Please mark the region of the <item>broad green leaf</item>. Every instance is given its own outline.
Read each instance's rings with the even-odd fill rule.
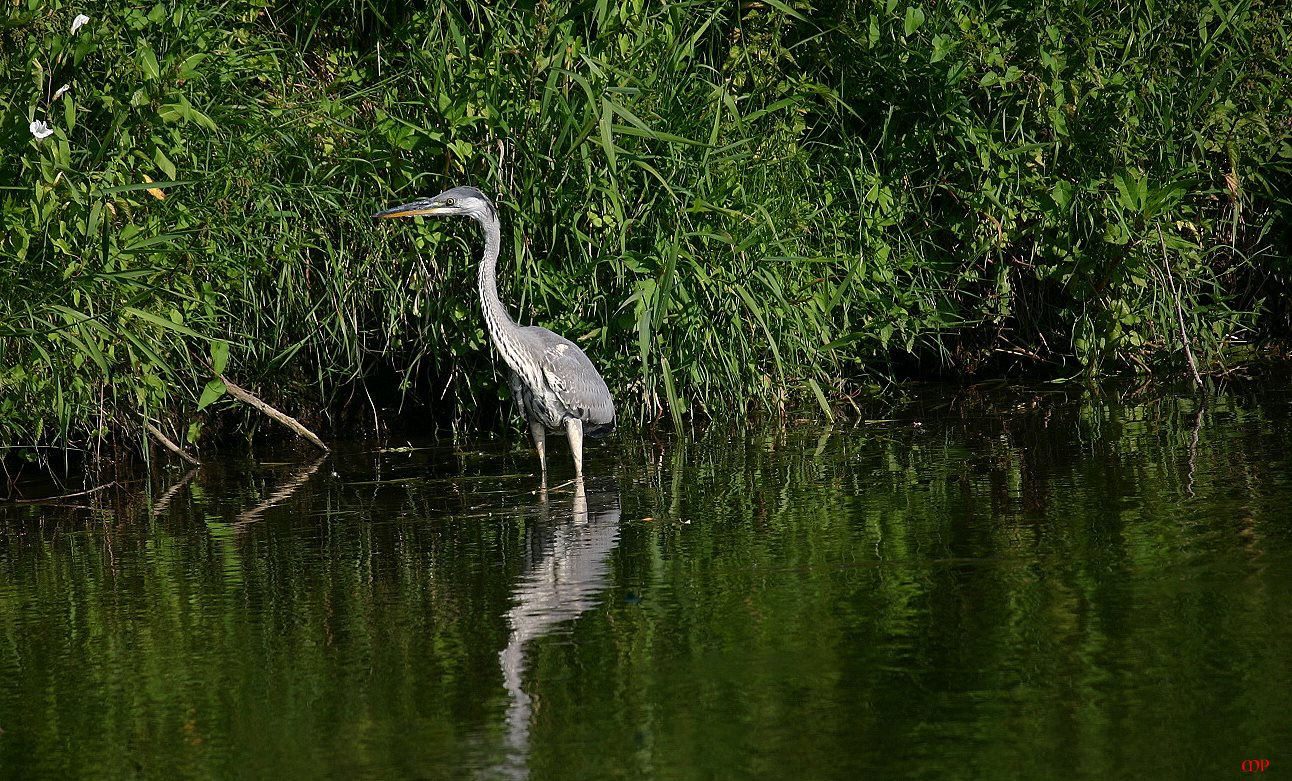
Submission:
[[[1051,124],[1057,134],[1063,137],[1069,136],[1069,132],[1066,123],[1066,116],[1064,111],[1060,108],[1051,106],[1046,110],[1051,121]]]
[[[925,20],[925,15],[922,9],[917,6],[907,6],[904,22],[904,30],[906,35],[910,35],[921,27]]]
[[[222,340],[215,340],[210,343],[210,356],[212,367],[215,373],[222,374],[226,367],[230,352],[230,343]]]
[[[1114,184],[1119,196],[1119,203],[1125,209],[1136,212],[1140,211],[1140,205],[1137,201],[1138,187],[1133,174],[1124,169],[1113,173]]]
[[[217,130],[217,127],[213,120],[206,114],[198,109],[190,105],[189,110],[189,115],[192,121],[205,129],[213,131]]]
[[[937,34],[933,36],[932,42],[933,50],[930,59],[930,63],[936,63],[941,61],[946,57],[949,52],[951,47],[949,38],[942,34]]]
[[[1124,222],[1119,220],[1111,222],[1105,231],[1104,240],[1109,243],[1117,245],[1126,245],[1131,240],[1131,234],[1129,228]]]
[[[1073,184],[1065,180],[1060,179],[1056,181],[1052,188],[1050,193],[1052,198],[1061,209],[1066,209],[1071,203],[1075,188]]]
[[[159,147],[154,154],[154,161],[163,173],[173,181],[177,172],[174,164]]]
[[[197,68],[207,55],[203,53],[199,53],[190,56],[182,63],[179,69],[178,78],[182,80],[190,79],[198,75]]]
[[[199,411],[213,403],[225,395],[227,389],[224,383],[218,379],[212,379],[205,386],[200,396],[197,407]]]
[[[137,61],[146,78],[150,80],[157,80],[160,76],[160,67],[156,55],[150,46],[145,42],[141,41],[137,53]]]

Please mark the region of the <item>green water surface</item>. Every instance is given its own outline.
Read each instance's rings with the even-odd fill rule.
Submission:
[[[551,779],[1232,778],[1246,759],[1269,759],[1267,778],[1292,775],[1292,397],[1286,392],[1110,399],[1083,392],[1014,390],[913,402],[890,421],[829,426],[811,417],[755,427],[622,434],[591,447],[585,486],[563,484],[572,468],[562,442],[555,444],[549,490],[540,492],[532,455],[518,439],[465,449],[442,443],[355,443],[320,461],[306,449],[274,453],[274,461],[210,454],[197,473],[166,469],[111,490],[50,504],[0,506],[0,777],[18,779]]]

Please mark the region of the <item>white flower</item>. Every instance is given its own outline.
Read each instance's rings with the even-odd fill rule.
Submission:
[[[54,94],[52,99],[56,100],[68,91],[70,90],[70,84],[63,84]]]
[[[39,140],[52,135],[54,131],[43,121],[35,120],[30,123],[29,129],[33,136]]]
[[[79,28],[90,21],[89,17],[83,14],[79,14],[74,18],[70,33],[75,34]]]

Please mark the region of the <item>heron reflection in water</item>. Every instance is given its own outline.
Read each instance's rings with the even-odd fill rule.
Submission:
[[[621,511],[620,491],[611,479],[586,491],[582,480],[576,480],[569,520],[551,518],[547,497],[543,497],[539,522],[526,526],[526,566],[512,594],[513,605],[506,615],[510,631],[507,645],[498,655],[509,702],[506,718],[506,754],[504,763],[497,768],[513,779],[528,776],[529,733],[532,710],[531,695],[524,689],[525,653],[528,642],[557,631],[597,605],[610,580],[610,555],[617,545]]]
[[[521,414],[530,427],[544,478],[547,470],[545,447],[546,431],[565,431],[573,454],[576,478],[583,477],[583,437],[599,437],[613,433],[617,425],[614,403],[607,386],[585,353],[573,342],[540,326],[519,326],[509,315],[498,297],[496,268],[500,247],[500,223],[495,205],[477,188],[464,186],[448,190],[432,198],[418,200],[375,213],[374,217],[389,218],[416,216],[463,216],[473,218],[484,230],[485,248],[478,269],[478,287],[485,324],[494,345],[510,370],[509,384]]]

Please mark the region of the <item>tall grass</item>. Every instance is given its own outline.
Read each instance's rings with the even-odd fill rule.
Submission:
[[[0,282],[0,444],[92,449],[107,438],[141,439],[145,419],[195,443],[218,423],[241,424],[212,371],[223,371],[302,417],[318,419],[353,402],[389,422],[389,399],[420,400],[445,421],[491,425],[506,407],[474,300],[475,231],[453,223],[376,225],[366,215],[395,200],[470,181],[497,197],[507,234],[502,294],[522,323],[540,322],[580,342],[607,376],[625,416],[648,420],[818,404],[824,417],[848,410],[848,400],[897,378],[1039,372],[1055,375],[1182,368],[1187,343],[1204,371],[1223,369],[1236,346],[1286,334],[1292,171],[1291,11],[1265,0],[1104,8],[1041,3],[751,3],[434,4],[236,1],[105,10],[72,33],[76,6],[52,0],[13,13],[0,35],[0,72],[13,88],[0,95],[0,252],[13,271]],[[27,126],[44,120],[54,133],[38,141]]]

